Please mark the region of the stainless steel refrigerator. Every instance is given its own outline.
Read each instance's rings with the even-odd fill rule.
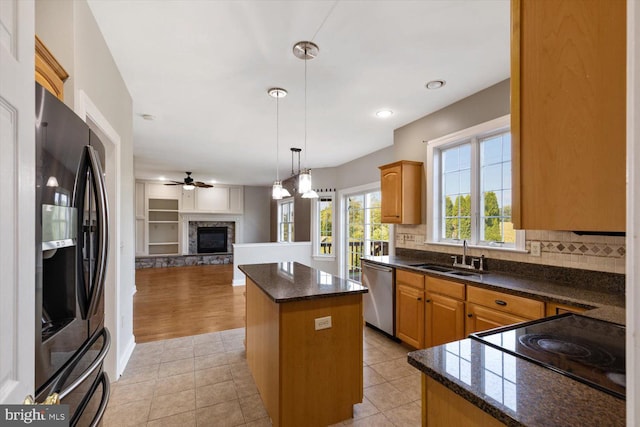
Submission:
[[[109,380],[103,369],[103,362],[110,345],[109,331],[104,327],[104,288],[108,248],[108,210],[103,171],[105,152],[102,142],[75,113],[36,82],[36,278],[35,361],[36,401],[40,402],[53,393],[58,393],[62,403],[70,405],[70,426],[98,425],[105,410],[109,396]]]

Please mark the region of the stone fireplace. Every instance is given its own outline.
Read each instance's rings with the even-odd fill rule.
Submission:
[[[227,254],[233,252],[233,245],[235,242],[235,222],[219,221],[188,221],[188,254],[203,254],[222,253]],[[221,241],[222,235],[225,240]]]
[[[198,213],[185,213],[180,215],[181,255],[136,257],[136,268],[150,268],[180,266],[222,264],[233,264],[233,244],[242,242],[242,216],[230,214]],[[211,228],[226,228],[227,244],[226,252],[198,253],[197,243],[198,227]]]

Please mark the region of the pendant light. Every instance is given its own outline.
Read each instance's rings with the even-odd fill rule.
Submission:
[[[279,178],[279,105],[279,98],[284,98],[287,94],[287,90],[280,88],[272,88],[268,90],[268,95],[276,99],[276,180],[273,185],[272,190],[272,198],[275,200],[280,200],[284,197],[290,197],[291,195],[287,189],[282,187],[282,183]]]
[[[305,166],[307,166],[306,156],[307,150],[307,60],[315,58],[319,51],[318,46],[312,42],[308,41],[303,41],[295,44],[293,48],[293,52],[296,57],[303,60],[305,65],[304,72],[304,136]],[[300,171],[298,179],[298,192],[302,194],[302,198],[318,198],[318,194],[312,189],[312,182],[310,170],[311,169],[305,168]]]

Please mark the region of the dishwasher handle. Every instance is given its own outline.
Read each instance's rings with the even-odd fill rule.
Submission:
[[[367,268],[372,268],[370,269],[386,272],[392,272],[393,270],[393,268],[389,267],[381,266],[374,264],[364,262],[363,265],[364,266],[366,265]]]

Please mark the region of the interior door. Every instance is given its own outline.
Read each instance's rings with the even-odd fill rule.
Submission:
[[[34,75],[34,5],[33,1],[11,0],[1,0],[0,5],[0,63],[2,67],[0,74],[0,154],[0,198],[3,207],[0,211],[0,233],[2,240],[0,247],[0,270],[3,276],[0,285],[0,403],[21,403],[26,395],[34,393],[35,297],[35,153],[34,114],[35,108]]]

